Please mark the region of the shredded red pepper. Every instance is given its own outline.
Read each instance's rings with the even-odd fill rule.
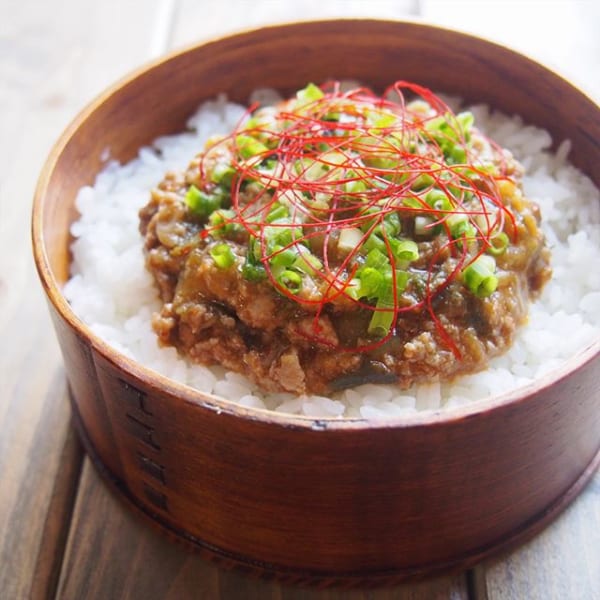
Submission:
[[[370,343],[347,349],[354,352],[372,350],[393,336],[399,316],[412,311],[427,311],[448,348],[458,356],[460,352],[434,311],[434,301],[458,275],[474,254],[463,237],[453,238],[448,221],[450,215],[465,215],[474,233],[471,237],[477,244],[476,256],[492,246],[491,238],[508,224],[507,230],[515,232],[514,217],[503,201],[497,182],[506,178],[503,152],[491,141],[489,146],[496,169],[492,172],[481,165],[480,158],[470,146],[453,113],[446,103],[429,90],[413,83],[398,80],[380,96],[365,87],[344,92],[338,82],[329,82],[321,87],[323,96],[301,105],[292,101],[284,103],[274,116],[276,126],[248,125],[244,119],[235,130],[220,141],[233,149],[235,175],[231,184],[231,207],[235,216],[227,221],[245,229],[259,243],[261,263],[271,284],[287,298],[315,313],[313,342],[327,344],[319,336],[319,317],[327,304],[337,301],[348,301],[370,311],[393,311],[393,318],[388,333]],[[396,284],[396,260],[388,236],[382,235],[392,272],[393,307],[377,308],[365,299],[352,298],[347,292],[359,264],[366,254],[364,245],[374,231],[381,231],[386,216],[395,213],[401,218],[428,217],[430,227],[445,233],[444,240],[427,265],[423,298],[408,305],[400,301]],[[294,228],[296,221],[302,228],[295,231],[293,241],[284,248],[307,249],[318,242],[321,267],[312,274],[320,291],[319,297],[295,293],[280,283],[273,274],[271,261],[277,253],[269,253],[265,232],[277,227]],[[449,133],[464,152],[464,160],[451,164],[444,155],[443,142],[431,134],[429,127],[442,117]],[[344,229],[361,229],[360,241],[342,258],[331,256],[332,238]],[[238,138],[242,135],[269,140],[263,150],[249,158],[243,158]],[[267,217],[282,197],[287,200],[293,225],[268,222]],[[430,190],[438,190],[453,200],[450,208],[434,208],[423,199]],[[456,259],[452,272],[440,272],[440,265],[448,254]],[[249,181],[260,182],[260,189],[254,194],[245,193],[244,187]],[[423,100],[429,108],[420,111],[414,108],[414,99]],[[275,163],[274,169],[264,168],[269,159]],[[415,185],[424,178],[429,183],[424,187]],[[206,170],[202,159],[199,167],[203,176]],[[315,167],[324,173],[314,177]],[[212,231],[208,228],[201,233],[205,237]],[[249,118],[257,107],[253,106],[248,112]]]

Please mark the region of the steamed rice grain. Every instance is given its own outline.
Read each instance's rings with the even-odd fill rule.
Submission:
[[[492,360],[487,370],[442,383],[435,381],[403,390],[393,385],[364,385],[335,394],[332,398],[262,392],[244,376],[223,369],[193,364],[180,357],[174,348],[159,348],[151,324],[152,313],[160,309],[156,288],[144,266],[143,241],[138,231],[138,211],[147,201],[150,189],[158,183],[167,170],[184,168],[210,135],[231,131],[244,114],[244,107],[227,102],[221,97],[204,104],[188,123],[189,132],[157,139],[151,148],[141,148],[137,158],[124,166],[109,160],[93,185],[81,189],[75,202],[81,218],[70,227],[73,235],[71,277],[63,290],[75,313],[101,338],[123,354],[172,379],[206,393],[211,393],[249,407],[317,417],[356,417],[380,419],[423,411],[449,409],[504,393],[527,384],[560,366],[563,362],[593,342],[600,334],[600,269],[589,268],[600,263],[600,194],[590,179],[566,162],[571,143],[565,141],[552,153],[549,133],[481,106],[470,107],[481,131],[509,149],[526,168],[523,185],[526,195],[540,204],[543,228],[552,251],[553,278],[545,288],[541,298],[530,306],[529,321],[517,334],[513,347],[505,354]],[[273,99],[272,92],[260,90],[261,98]]]

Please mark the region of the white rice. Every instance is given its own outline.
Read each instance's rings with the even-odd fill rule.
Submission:
[[[82,217],[70,228],[73,235],[71,277],[63,290],[75,313],[100,337],[127,356],[172,379],[202,391],[212,393],[245,406],[316,417],[358,417],[376,419],[422,411],[450,408],[490,397],[523,386],[560,365],[600,336],[600,193],[588,178],[566,162],[571,143],[565,140],[554,154],[549,150],[552,140],[547,132],[525,124],[519,118],[493,113],[485,106],[471,107],[478,127],[515,155],[525,166],[524,192],[541,206],[544,230],[551,248],[554,273],[540,300],[531,305],[528,324],[520,330],[510,351],[492,361],[487,370],[446,383],[436,381],[406,390],[393,385],[363,385],[326,398],[319,396],[295,396],[285,393],[265,394],[244,377],[219,367],[209,368],[183,360],[174,348],[160,348],[151,327],[151,314],[161,308],[153,281],[145,268],[141,237],[138,231],[138,211],[148,200],[149,190],[161,180],[166,170],[185,167],[210,134],[229,132],[240,120],[245,109],[222,98],[204,104],[188,122],[189,132],[156,140],[152,148],[141,148],[138,158],[123,166],[109,161],[92,187],[82,187],[75,203]],[[260,98],[274,98],[269,91],[260,90]]]

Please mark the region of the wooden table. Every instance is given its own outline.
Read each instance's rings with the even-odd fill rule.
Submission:
[[[373,591],[310,590],[250,579],[238,573],[223,571],[162,537],[131,513],[109,492],[85,456],[71,426],[66,384],[61,360],[32,261],[29,238],[30,205],[36,178],[53,141],[80,108],[104,87],[139,64],[174,47],[244,27],[300,18],[352,15],[383,17],[421,16],[493,37],[542,59],[600,98],[600,10],[593,0],[546,2],[406,0],[315,0],[291,3],[273,0],[227,0],[199,2],[192,0],[0,0],[0,337],[2,341],[0,415],[0,598],[9,600],[25,598],[244,599],[409,599],[600,599],[600,474],[566,512],[542,534],[511,554],[482,564],[469,572],[412,585]]]

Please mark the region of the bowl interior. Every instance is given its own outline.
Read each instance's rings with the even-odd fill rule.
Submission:
[[[68,277],[69,253],[69,225],[75,218],[74,200],[80,186],[92,183],[103,164],[101,157],[108,148],[111,157],[124,162],[135,156],[137,150],[160,135],[182,131],[187,119],[202,101],[224,92],[234,101],[246,102],[252,90],[258,87],[274,87],[286,94],[312,81],[321,82],[330,79],[354,79],[380,90],[398,79],[417,82],[434,90],[459,95],[469,102],[483,102],[509,114],[520,114],[524,120],[550,130],[556,143],[569,138],[573,142],[572,161],[600,185],[600,171],[595,167],[600,160],[600,109],[587,97],[558,76],[534,62],[505,48],[471,36],[418,23],[365,20],[337,20],[275,26],[239,34],[182,51],[143,68],[107,91],[78,116],[56,145],[40,178],[34,210],[33,232],[37,266],[51,301],[59,312],[80,328],[59,290]]]

